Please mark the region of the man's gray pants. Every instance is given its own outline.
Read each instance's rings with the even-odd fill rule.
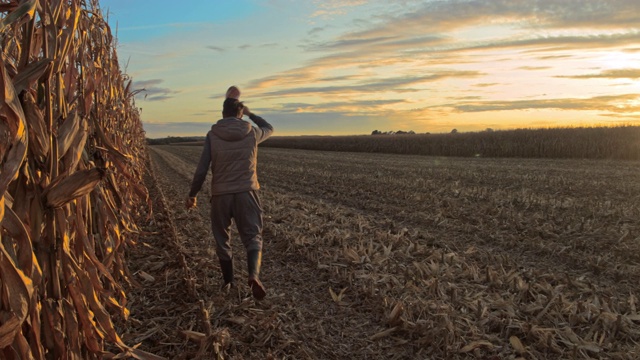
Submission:
[[[216,242],[216,252],[220,260],[232,260],[232,250],[230,240],[230,233],[231,219],[234,219],[242,242],[247,251],[262,251],[262,236],[263,222],[262,209],[257,191],[248,191],[239,193],[218,195],[212,196],[211,201],[211,227],[214,238]]]

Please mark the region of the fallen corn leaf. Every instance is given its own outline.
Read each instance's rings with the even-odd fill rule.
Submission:
[[[517,336],[511,336],[509,339],[511,345],[519,355],[522,355],[526,353],[526,350],[524,346],[520,340]]]
[[[139,274],[144,280],[151,282],[155,282],[155,278],[151,275],[143,271],[140,271]]]
[[[469,352],[481,347],[486,347],[490,349],[493,349],[494,345],[490,342],[489,341],[479,340],[480,341],[475,341],[463,347],[459,352],[464,353]]]
[[[394,327],[375,334],[370,337],[370,340],[373,341],[381,339],[390,335],[395,331],[397,330],[397,327]]]

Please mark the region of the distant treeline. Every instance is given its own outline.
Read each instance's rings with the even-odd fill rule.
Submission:
[[[147,138],[147,145],[166,145],[180,143],[186,143],[201,142],[206,138],[202,136],[192,137],[178,137],[168,136],[170,137],[151,139]]]
[[[395,135],[381,136],[363,135],[351,136],[274,136],[260,146],[331,151],[370,152],[439,156],[482,157],[572,158],[609,159],[640,160],[640,126],[617,126],[615,127],[524,129],[487,131],[466,133],[455,131],[444,134],[417,134],[410,136]]]

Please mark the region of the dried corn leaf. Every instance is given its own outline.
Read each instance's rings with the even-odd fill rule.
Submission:
[[[29,345],[29,343],[21,332],[18,332],[15,337],[12,346],[16,351],[19,359],[33,359]]]
[[[19,331],[22,324],[22,322],[15,314],[11,314],[9,318],[0,326],[0,348],[6,347],[12,344],[14,340],[16,335]]]
[[[489,349],[493,349],[495,347],[494,346],[491,342],[482,340],[477,340],[479,341],[474,341],[468,344],[462,348],[459,352],[464,353],[470,352],[478,348],[485,347]]]
[[[23,105],[24,103],[24,110],[29,132],[29,150],[38,160],[45,158],[49,152],[50,141],[49,136],[42,111],[38,107],[33,96],[29,91],[24,96]]]
[[[339,303],[342,301],[342,296],[343,298],[344,294],[348,288],[343,288],[338,295],[333,290],[332,288],[329,288],[329,292],[334,302]]]
[[[512,347],[513,347],[517,354],[522,355],[526,354],[526,350],[524,346],[520,340],[517,336],[510,336],[509,341]]]
[[[25,320],[29,312],[29,306],[31,302],[31,298],[33,293],[33,284],[31,279],[24,274],[22,270],[18,269],[2,243],[0,241],[0,270],[2,274],[2,290],[8,300],[11,311],[15,314],[21,323]]]
[[[155,278],[151,275],[146,272],[142,271],[140,271],[139,274],[143,279],[149,282],[155,282]]]
[[[26,276],[31,278],[37,283],[41,280],[42,272],[33,252],[32,242],[28,231],[25,225],[18,217],[12,209],[7,207],[6,210],[6,215],[1,222],[3,227],[16,242],[18,248],[16,261],[19,268],[23,270]]]
[[[189,330],[182,330],[181,333],[188,339],[196,342],[200,342],[204,340],[207,336],[206,334],[200,332]]]
[[[69,115],[58,129],[57,142],[58,159],[62,158],[66,154],[70,147],[78,132],[81,128],[81,123],[84,120],[79,116],[78,112],[74,110]]]
[[[22,70],[17,74],[13,81],[16,93],[19,93],[27,89],[40,78],[42,77],[49,68],[50,64],[52,63],[52,59],[42,59],[32,63],[28,65]]]
[[[47,205],[55,208],[60,207],[79,197],[90,193],[102,179],[105,174],[104,170],[97,168],[91,168],[93,169],[79,171],[71,175],[57,181],[50,190],[46,193]]]
[[[386,337],[389,336],[399,328],[397,327],[393,327],[375,334],[370,337],[371,342],[372,341],[375,341]]]
[[[27,0],[20,5],[7,16],[0,21],[0,32],[4,31],[6,27],[17,21],[24,16],[28,15],[30,17],[34,15],[35,8],[36,6],[37,0]]]
[[[0,75],[2,79],[1,83],[3,88],[0,92],[0,105],[5,104],[0,109],[0,115],[4,115],[6,119],[3,125],[7,126],[10,132],[11,145],[6,154],[2,154],[5,158],[0,168],[0,196],[3,196],[10,182],[14,180],[18,174],[18,170],[26,157],[27,139],[25,117],[22,107],[17,97],[12,83],[7,73],[4,61],[0,61]]]
[[[85,146],[88,136],[88,125],[86,121],[82,121],[74,139],[69,149],[66,153],[64,158],[65,172],[70,173],[76,171],[76,168],[80,162],[82,155],[85,151]]]
[[[403,302],[398,302],[393,308],[388,318],[388,324],[392,326],[394,326],[398,325],[401,321],[400,317],[401,317],[404,311],[404,307],[402,303]]]
[[[120,346],[126,347],[115,330],[110,316],[103,306],[103,305],[98,296],[88,275],[81,268],[76,268],[75,270],[79,280],[84,295],[88,305],[95,317],[96,322],[109,338],[109,340]],[[74,264],[74,268],[78,265]]]
[[[81,290],[77,285],[76,276],[70,265],[65,265],[65,273],[69,282],[67,288],[72,299],[85,337],[85,345],[88,346],[91,351],[96,352],[101,350],[100,342],[104,338],[104,334],[96,325],[93,319],[93,315]]]

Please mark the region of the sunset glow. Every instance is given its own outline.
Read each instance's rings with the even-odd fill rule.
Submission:
[[[515,0],[377,1],[244,0],[229,2],[191,0],[177,7],[175,2],[131,0],[100,0],[100,4],[118,38],[118,53],[122,67],[133,79],[135,88],[144,90],[136,98],[148,137],[203,135],[219,117],[224,94],[228,85],[240,86],[245,104],[274,124],[279,135],[367,134],[376,129],[427,132],[471,131],[531,127],[616,125],[640,123],[640,3],[636,0],[584,0],[580,1],[546,0],[532,2]]]

